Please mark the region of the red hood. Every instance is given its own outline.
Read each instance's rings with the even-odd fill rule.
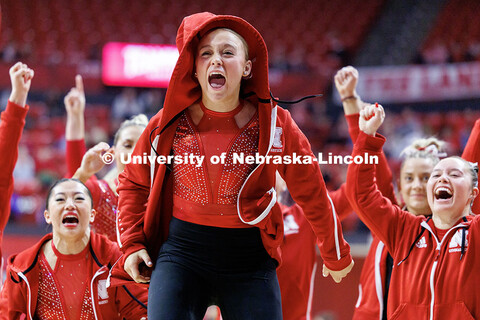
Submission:
[[[163,114],[159,129],[161,130],[179,113],[197,101],[201,98],[201,88],[194,76],[194,60],[196,48],[200,38],[212,29],[222,27],[233,30],[242,36],[246,41],[249,47],[249,58],[252,62],[252,78],[247,80],[243,80],[241,95],[254,92],[257,98],[261,100],[270,100],[270,93],[268,81],[268,55],[266,46],[262,37],[254,27],[244,20],[238,17],[227,15],[216,15],[206,12],[191,15],[184,18],[178,30],[176,41],[179,52],[179,57],[172,75],[166,95]]]

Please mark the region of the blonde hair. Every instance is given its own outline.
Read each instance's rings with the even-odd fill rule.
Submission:
[[[399,154],[403,158],[401,168],[407,159],[414,158],[421,158],[430,159],[435,166],[440,160],[440,158],[446,157],[445,148],[447,143],[434,137],[427,138],[420,138],[415,140]]]
[[[139,126],[145,128],[148,124],[149,121],[147,116],[144,114],[140,114],[133,116],[129,119],[126,120],[122,122],[114,137],[114,141],[113,145],[117,145],[116,144],[119,138],[121,131],[128,127],[133,126]]]
[[[472,178],[472,189],[478,187],[478,163],[471,162],[462,158],[458,156],[453,156],[450,158],[458,159],[462,161],[464,163],[467,170],[468,171]]]

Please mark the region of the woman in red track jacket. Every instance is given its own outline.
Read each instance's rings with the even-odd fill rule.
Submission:
[[[141,319],[146,317],[147,290],[138,286],[108,287],[107,280],[109,270],[121,254],[117,245],[102,235],[98,235],[90,231],[89,224],[94,218],[95,212],[92,208],[92,200],[87,188],[80,181],[72,179],[64,179],[58,181],[52,188],[47,198],[46,221],[52,224],[53,233],[46,235],[35,246],[9,258],[6,281],[1,293],[3,301],[0,307],[0,319],[66,319]]]
[[[391,259],[385,246],[374,234],[371,246],[363,266],[359,284],[359,295],[353,316],[353,320],[371,320],[386,319],[386,300],[388,296],[388,275],[391,271]],[[404,204],[404,209],[416,215],[431,215],[426,198],[416,198],[415,193],[425,193],[426,182],[425,173],[429,176],[433,167],[438,161],[440,142],[429,139],[421,142],[421,146],[415,147],[410,153],[406,154],[400,169],[398,185],[401,191]],[[350,130],[352,141],[355,141],[358,134],[358,112],[362,107],[363,103],[355,90],[359,75],[355,68],[348,66],[338,71],[335,77],[335,84],[341,98]],[[381,157],[376,168],[376,182],[383,195],[392,201],[392,203],[397,204],[393,189],[392,175],[385,158]],[[480,162],[480,120],[477,120],[462,155],[464,159],[474,162]],[[477,212],[480,202],[476,199],[472,208],[472,212]],[[348,110],[354,110],[356,115],[348,115]],[[424,151],[416,149],[421,147],[425,147]],[[353,128],[355,135],[351,132]],[[343,216],[339,213],[341,220]],[[419,141],[413,143],[417,145]],[[335,203],[335,198],[331,195]]]
[[[209,91],[199,85],[203,75],[193,67],[200,58],[203,62],[204,52],[200,55],[196,47],[209,30],[228,27],[242,37],[248,45],[248,55],[241,84],[230,83],[232,77],[224,77],[221,72],[211,73],[211,89],[216,92],[223,92],[222,83],[236,86],[236,93],[230,96],[232,110],[239,101],[258,114],[258,131],[252,126],[252,133],[258,132],[258,144],[253,143],[259,155],[280,156],[291,155],[312,156],[309,143],[293,121],[289,113],[274,104],[270,96],[268,81],[268,62],[266,46],[261,36],[250,24],[239,18],[231,16],[216,16],[210,13],[203,13],[185,17],[177,36],[177,44],[180,54],[167,91],[164,107],[152,120],[137,144],[133,155],[167,156],[171,154],[173,143],[190,136],[191,126],[185,117],[185,110],[191,106],[199,107],[188,110],[208,112],[208,103],[216,99],[213,94],[203,101]],[[342,238],[340,224],[328,198],[322,176],[317,163],[303,164],[296,163],[285,165],[271,162],[255,165],[244,180],[232,189],[240,188],[232,197],[234,210],[222,217],[223,213],[219,209],[210,221],[197,221],[193,226],[214,225],[225,218],[236,225],[236,230],[258,228],[263,248],[267,254],[277,262],[281,262],[279,247],[283,238],[283,224],[281,211],[276,203],[275,176],[277,169],[284,177],[295,201],[303,207],[305,213],[322,244],[320,248],[327,270],[348,271],[352,265],[348,246]],[[143,261],[148,267],[153,265],[151,258],[156,258],[161,246],[169,235],[168,229],[172,218],[172,205],[174,181],[183,177],[181,173],[175,178],[169,165],[153,163],[152,165],[139,165],[129,164],[120,176],[118,225],[122,250],[126,259],[126,267],[130,275],[123,270],[123,259],[113,271],[114,279],[128,281],[132,278],[139,282],[148,282],[150,278],[138,274],[138,265]],[[242,152],[242,147],[251,148],[246,136],[245,145],[233,145],[238,148],[232,152]],[[338,282],[345,273],[332,272]],[[231,55],[232,51],[226,50],[221,55]],[[203,173],[199,173],[197,180],[201,182]],[[205,188],[200,188],[198,194],[204,193]],[[198,137],[192,134],[192,141]],[[214,230],[222,229],[221,225]]]
[[[374,166],[367,164],[353,164],[349,166],[347,178],[347,195],[353,207],[362,220],[383,242],[393,258],[393,268],[391,278],[387,313],[388,319],[475,319],[480,317],[480,295],[476,294],[480,277],[476,271],[480,266],[480,261],[476,256],[477,244],[480,240],[479,217],[471,214],[471,205],[478,193],[478,175],[473,165],[457,156],[441,160],[435,167],[427,185],[427,195],[429,204],[432,210],[432,217],[426,218],[422,216],[415,217],[401,209],[382,196],[375,184]],[[353,156],[367,153],[371,155],[380,153],[385,138],[375,133],[383,121],[384,113],[382,107],[376,108],[371,106],[361,112],[360,125],[361,133],[354,147]]]

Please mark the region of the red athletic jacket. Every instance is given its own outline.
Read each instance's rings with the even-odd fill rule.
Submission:
[[[290,207],[281,205],[284,222],[285,236],[281,247],[283,263],[277,270],[277,274],[281,290],[282,302],[282,311],[284,320],[298,320],[311,318],[311,306],[313,295],[313,286],[316,269],[316,236],[305,218],[302,209],[296,204]],[[360,279],[360,287],[365,288],[363,298],[356,311],[378,307],[375,286],[375,280],[373,271],[374,261],[368,263],[368,257]],[[379,159],[379,164],[376,168],[377,182],[381,191],[391,199],[395,198],[392,180],[392,175],[383,151]],[[353,212],[352,208],[346,196],[345,183],[340,188],[329,193],[337,213],[341,221]],[[355,142],[359,133],[359,114],[346,115],[351,141]],[[383,267],[381,277],[385,278],[385,269]],[[384,249],[384,257],[382,261],[386,260],[387,251]],[[375,237],[374,242],[378,242]]]
[[[480,216],[469,216],[461,219],[447,233],[440,243],[435,234],[432,220],[421,216],[416,217],[398,207],[382,195],[375,183],[374,166],[369,164],[351,164],[348,169],[347,180],[347,195],[354,209],[362,220],[382,241],[393,257],[394,265],[391,278],[387,314],[389,319],[480,319],[480,295],[477,294],[480,275],[477,271],[480,266],[476,247],[480,245]],[[366,153],[372,155],[380,153],[385,139],[379,135],[372,137],[361,132],[354,147],[353,156]]]
[[[385,284],[386,270],[386,263],[388,252],[384,244],[372,233],[373,240],[369,251],[364,263],[360,279],[359,288],[359,295],[355,309],[353,320],[377,320],[382,318],[384,307]],[[465,148],[461,157],[472,162],[480,162],[480,118],[475,124]],[[383,189],[388,181],[384,181],[383,178],[387,173],[391,177],[391,173],[388,167],[380,168],[377,166],[375,174],[376,174],[378,186],[383,195],[391,200],[394,205],[396,203],[393,192],[393,186],[388,189],[392,191],[389,196]],[[474,212],[480,212],[480,202],[477,196],[472,209]],[[354,125],[349,122],[350,126]],[[378,183],[383,180],[380,184]]]
[[[105,289],[110,268],[117,260],[121,254],[116,244],[110,241],[104,236],[91,232],[90,245],[91,256],[94,261],[91,272],[93,276],[90,280],[90,286],[92,294],[93,308],[97,319],[109,320],[114,319],[139,319],[146,316],[146,307],[148,294],[146,289],[135,286],[111,287],[107,288],[107,296],[103,293]],[[35,246],[9,258],[6,281],[1,293],[2,297],[7,297],[8,303],[0,304],[0,319],[22,319],[22,315],[26,316],[26,319],[31,320],[35,313],[39,283],[39,276],[38,255],[44,243],[53,238],[51,234],[46,234]]]
[[[242,84],[242,95],[257,107],[260,127],[258,151],[260,155],[313,155],[309,143],[286,110],[274,105],[270,97],[268,81],[268,56],[265,44],[261,36],[250,24],[239,18],[231,16],[217,16],[210,13],[200,13],[185,18],[177,35],[177,44],[180,54],[167,91],[164,107],[157,115],[153,117],[136,145],[133,155],[169,155],[172,148],[172,142],[177,126],[179,114],[202,97],[200,86],[193,76],[195,46],[199,37],[212,28],[225,27],[232,29],[244,37],[249,46],[249,57],[253,63],[252,70],[253,77]],[[275,176],[277,169],[286,181],[295,202],[302,207],[317,236],[320,240],[320,251],[328,268],[335,270],[340,270],[348,266],[352,261],[348,244],[344,241],[340,223],[332,208],[318,164],[297,164],[283,165],[263,163],[257,166],[247,178],[240,191],[237,201],[238,217],[249,226],[259,227],[265,249],[274,258],[281,262],[279,247],[283,239],[283,221],[280,209],[276,201]],[[154,262],[161,245],[168,235],[168,228],[171,217],[173,179],[169,166],[155,164],[151,166],[128,164],[119,178],[119,206],[117,226],[120,237],[119,241],[125,257],[134,252],[146,248]],[[125,280],[132,280],[123,270],[123,258],[118,269],[114,267],[113,276]]]
[[[29,106],[22,107],[13,103],[8,101],[7,106],[5,111],[1,113],[0,132],[0,218],[0,247],[2,242],[4,230],[10,215],[10,202],[13,191],[14,184],[13,177],[13,173],[18,156],[18,146],[22,131],[25,124],[25,119]],[[0,266],[0,277],[3,267],[4,266]],[[0,249],[0,260],[2,259],[1,248]],[[0,284],[3,278],[3,276],[0,280]]]

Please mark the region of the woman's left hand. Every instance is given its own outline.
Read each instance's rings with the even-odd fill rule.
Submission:
[[[385,113],[383,107],[377,103],[374,104],[366,105],[363,110],[360,111],[359,126],[360,130],[369,135],[375,136],[376,132],[383,122],[385,117]]]

